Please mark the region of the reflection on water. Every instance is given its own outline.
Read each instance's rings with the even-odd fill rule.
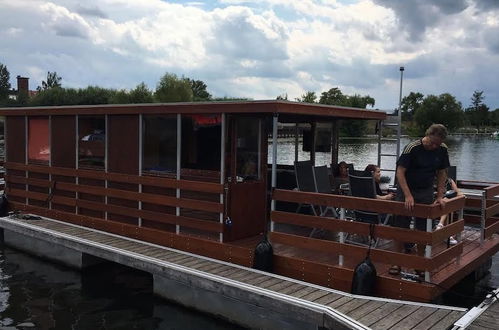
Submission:
[[[80,273],[30,256],[0,245],[0,329],[7,329],[168,329],[236,329],[238,327],[169,303],[152,295],[152,277],[148,274],[112,263],[104,264]]]
[[[463,180],[471,180],[499,182],[499,163],[497,159],[499,152],[499,140],[487,137],[467,136],[452,136],[447,139],[446,143],[448,146],[450,161],[451,165],[457,166],[457,178]],[[354,164],[356,169],[363,169],[369,164],[377,164],[378,156],[378,143],[376,138],[370,139],[359,139],[343,138],[340,142],[338,159]],[[278,145],[278,163],[292,165],[294,160],[294,142],[290,140],[281,140]],[[331,161],[331,153],[316,152],[316,165],[330,165]],[[396,142],[383,142],[382,149],[382,153],[391,154],[395,154],[396,146]],[[394,169],[396,160],[395,157],[383,157],[381,167],[387,169]],[[309,152],[303,152],[300,145],[299,152],[299,160],[305,160],[309,159]],[[401,149],[412,140],[408,138],[401,138]],[[393,172],[387,172],[383,174],[393,176]]]

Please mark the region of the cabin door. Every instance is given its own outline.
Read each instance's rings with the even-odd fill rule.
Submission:
[[[238,116],[231,118],[229,122],[228,157],[228,214],[230,221],[226,221],[224,233],[224,241],[232,241],[257,235],[264,231],[266,223],[266,198],[267,162],[267,141],[263,119],[259,118]]]

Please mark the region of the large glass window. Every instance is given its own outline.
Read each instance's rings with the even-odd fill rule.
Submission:
[[[31,163],[35,163],[48,164],[50,159],[49,126],[49,121],[48,117],[33,117],[28,119],[28,161]]]
[[[100,115],[98,116],[79,116],[78,123],[78,159],[79,167],[105,168],[106,142],[106,129],[105,116]]]
[[[221,115],[217,114],[199,114],[195,115],[182,115],[182,168],[219,171],[220,170],[221,144]]]
[[[251,118],[241,118],[237,120],[237,129],[236,154],[237,160],[236,171],[236,175],[246,180],[251,180],[260,179],[261,173],[260,175],[261,139],[261,125],[259,119]]]
[[[176,173],[177,151],[177,118],[175,115],[165,116],[143,115],[143,162],[142,166],[144,172],[155,173]]]

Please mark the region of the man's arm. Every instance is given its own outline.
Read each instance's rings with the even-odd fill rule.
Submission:
[[[440,204],[441,208],[444,208],[445,204],[445,199],[443,199],[445,192],[445,182],[447,178],[447,169],[439,169],[441,170],[437,170],[437,194],[435,202],[435,204]]]
[[[411,193],[407,183],[405,175],[407,169],[401,165],[397,166],[396,176],[398,181],[398,185],[404,194],[405,200],[405,205],[406,209],[411,210],[414,206],[414,199]]]

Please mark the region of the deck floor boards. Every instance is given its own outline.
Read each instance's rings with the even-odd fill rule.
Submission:
[[[381,299],[358,298],[353,296],[334,292],[328,289],[310,285],[292,280],[258,272],[190,254],[135,241],[122,237],[72,225],[55,222],[38,220],[26,223],[74,237],[142,255],[163,261],[180,265],[191,269],[209,273],[222,277],[262,288],[329,307],[337,310],[362,323],[375,329],[399,328],[432,329],[446,328],[462,316],[465,312],[455,310],[435,308],[400,302],[393,302]],[[296,253],[295,248],[281,247],[286,255],[295,256],[299,253],[301,257],[317,260],[324,260],[337,262],[337,257],[330,254],[321,254],[318,258],[316,252]],[[249,245],[255,243],[255,239],[247,239],[244,244]],[[471,246],[468,253],[473,256],[475,251]],[[487,325],[488,319],[483,318],[483,325]],[[474,237],[477,233],[470,233],[469,237]]]

